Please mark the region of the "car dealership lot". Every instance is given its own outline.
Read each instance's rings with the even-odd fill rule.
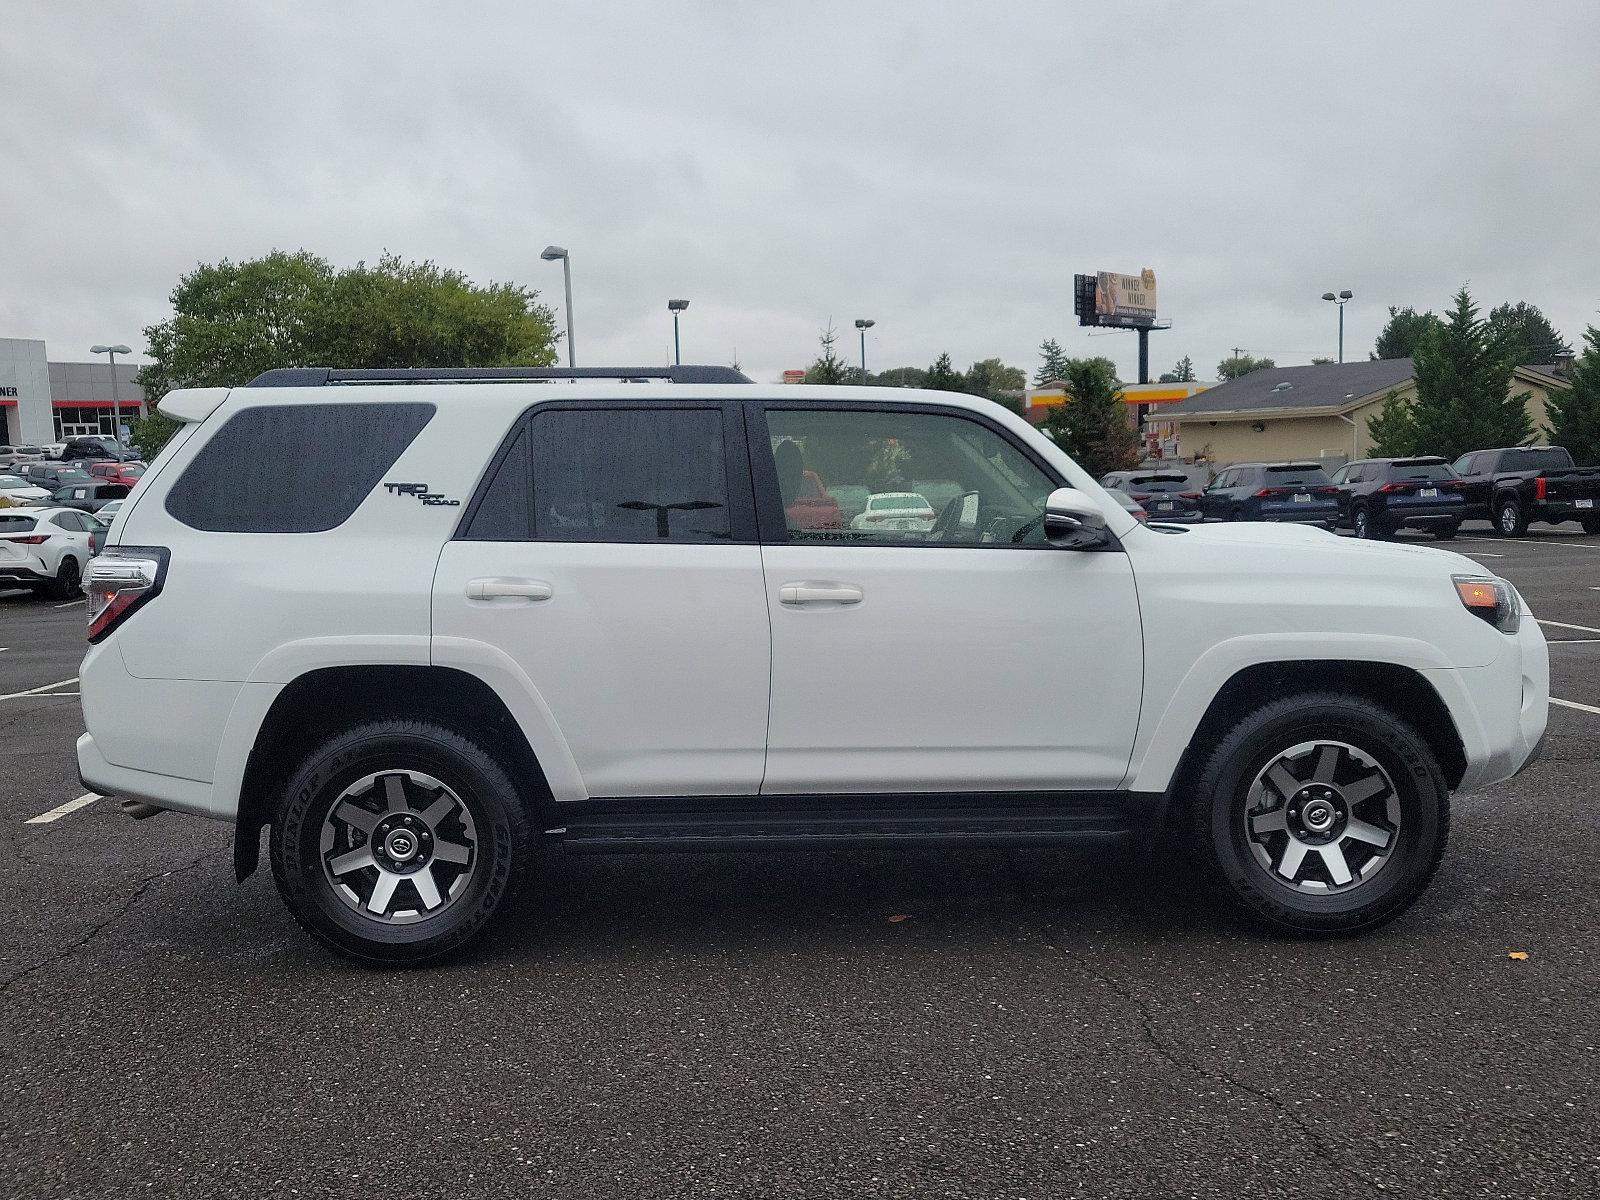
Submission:
[[[1324,944],[1276,940],[1195,899],[1182,866],[1163,857],[1151,866],[1063,853],[841,854],[555,860],[504,933],[452,965],[411,973],[369,973],[328,956],[288,922],[265,871],[235,887],[226,827],[170,814],[135,824],[104,799],[29,825],[81,795],[73,762],[83,607],[0,595],[0,880],[12,907],[0,930],[5,1031],[0,1071],[0,1195],[335,1195],[392,1192],[529,1195],[1086,1195],[1579,1194],[1600,1189],[1599,890],[1594,885],[1600,710],[1600,539],[1543,528],[1509,541],[1470,524],[1452,546],[1519,586],[1552,640],[1553,695],[1578,707],[1555,706],[1542,759],[1512,783],[1456,799],[1453,843],[1436,883],[1408,915],[1366,938]]]

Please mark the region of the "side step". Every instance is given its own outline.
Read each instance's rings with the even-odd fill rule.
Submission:
[[[1031,792],[1023,793],[941,793],[798,796],[626,798],[554,804],[547,836],[572,853],[605,853],[833,849],[856,847],[1029,847],[1124,841],[1145,831],[1160,808],[1160,794],[1120,792]]]

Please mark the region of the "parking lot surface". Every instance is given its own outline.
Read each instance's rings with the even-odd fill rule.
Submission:
[[[1178,860],[999,852],[552,859],[504,932],[463,959],[435,969],[381,974],[333,959],[292,926],[266,872],[233,884],[229,827],[170,814],[135,824],[108,799],[82,802],[74,764],[83,607],[0,593],[0,885],[9,905],[0,929],[0,1196],[466,1196],[1568,1196],[1600,1194],[1600,816],[1600,539],[1546,529],[1512,541],[1469,526],[1452,546],[1517,584],[1551,639],[1554,705],[1542,758],[1513,782],[1455,799],[1452,845],[1433,887],[1410,913],[1380,931],[1350,941],[1290,942],[1261,933],[1199,896]]]

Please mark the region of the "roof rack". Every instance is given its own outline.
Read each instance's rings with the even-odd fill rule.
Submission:
[[[743,372],[729,366],[677,366],[659,367],[595,367],[577,368],[499,367],[368,369],[342,369],[323,367],[278,368],[265,371],[243,386],[252,387],[314,387],[387,383],[432,384],[475,382],[543,382],[601,380],[627,382],[667,381],[676,384],[721,384],[753,382]]]

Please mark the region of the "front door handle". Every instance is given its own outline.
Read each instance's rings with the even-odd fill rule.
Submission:
[[[798,581],[782,584],[779,590],[781,603],[788,605],[833,604],[846,605],[860,603],[863,598],[863,590],[858,586],[845,583],[810,581]]]
[[[553,587],[546,582],[522,578],[494,577],[482,577],[469,580],[466,585],[465,594],[469,600],[491,600],[505,598],[538,601],[550,599],[553,595]]]

